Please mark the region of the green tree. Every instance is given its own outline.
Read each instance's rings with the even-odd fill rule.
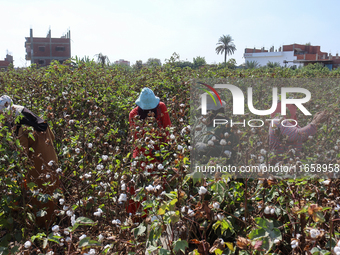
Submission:
[[[245,69],[254,69],[259,67],[259,63],[256,61],[246,61],[245,67],[247,68]]]
[[[229,55],[234,54],[234,53],[236,50],[236,48],[233,42],[233,40],[231,36],[229,35],[224,35],[219,38],[216,49],[215,49],[217,54],[223,54],[224,52],[224,61],[226,64],[227,55]]]
[[[274,62],[268,61],[267,66],[268,68],[272,68],[281,67],[280,63],[278,62]]]
[[[136,62],[132,67],[133,69],[138,71],[142,69],[143,67],[143,65],[142,60],[137,60]]]
[[[149,58],[146,64],[148,67],[155,67],[160,66],[162,65],[160,59],[154,58]]]
[[[199,56],[195,58],[193,58],[193,67],[196,68],[200,68],[198,67],[202,66],[206,65],[206,62],[205,57],[201,57]]]

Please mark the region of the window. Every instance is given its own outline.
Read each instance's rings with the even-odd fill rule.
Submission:
[[[44,65],[45,64],[45,60],[38,60],[38,64],[40,65]]]
[[[39,46],[39,51],[44,52],[45,50],[45,46]]]
[[[61,52],[65,51],[65,47],[63,46],[56,46],[55,50],[59,52]]]

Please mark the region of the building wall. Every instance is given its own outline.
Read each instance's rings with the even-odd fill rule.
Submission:
[[[281,66],[286,66],[288,67],[296,65],[297,67],[301,64],[297,63],[296,63],[291,62],[297,59],[297,58],[298,57],[294,56],[294,51],[282,51],[280,52],[270,52],[250,53],[246,53],[244,54],[245,62],[248,61],[256,61],[258,62],[260,66],[266,66],[269,61],[272,62],[276,62],[280,63]],[[289,61],[286,65],[283,61]]]
[[[52,38],[50,31],[46,38],[38,37],[33,37],[33,31],[31,30],[30,37],[26,37],[25,48],[26,46],[26,60],[31,60],[31,63],[37,64],[41,66],[46,66],[50,64],[53,60],[57,60],[61,62],[71,58],[71,53],[70,36],[69,38],[70,32],[68,32],[67,36],[63,36],[62,38]]]

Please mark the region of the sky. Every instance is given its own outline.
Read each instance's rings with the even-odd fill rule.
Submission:
[[[224,62],[224,55],[217,55],[215,50],[217,46],[218,39],[223,35],[230,35],[233,39],[237,50],[228,58],[234,58],[239,66],[244,63],[243,53],[245,48],[269,48],[273,46],[277,49],[284,44],[290,44],[297,43],[302,44],[309,43],[321,46],[321,50],[335,55],[340,49],[340,25],[339,14],[340,0],[326,0],[322,1],[310,0],[171,0],[57,0],[0,0],[1,19],[0,54],[0,60],[5,59],[7,51],[14,57],[14,67],[25,67],[30,65],[30,61],[25,61],[25,37],[29,37],[31,27],[34,37],[46,37],[50,28],[53,37],[59,38],[70,30],[71,34],[71,56],[86,57],[96,59],[96,54],[101,53],[107,56],[111,62],[121,59],[128,60],[132,66],[138,60],[145,62],[150,58],[159,58],[163,64],[175,52],[180,55],[180,60],[192,62],[196,56],[204,57],[208,64],[216,64]]]

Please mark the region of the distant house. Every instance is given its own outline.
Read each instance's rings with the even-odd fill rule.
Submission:
[[[114,64],[125,65],[130,66],[130,62],[126,60],[122,59],[119,60],[114,62]]]
[[[25,43],[26,53],[26,60],[30,60],[32,65],[34,63],[40,66],[45,66],[50,65],[51,61],[56,60],[62,63],[71,57],[70,30],[65,35],[60,38],[51,38],[51,29],[46,37],[33,37],[33,29],[30,29],[30,37],[25,37],[26,41]]]
[[[0,71],[7,71],[10,64],[13,64],[13,57],[11,55],[7,54],[5,59],[4,60],[0,60]]]
[[[334,56],[320,50],[320,46],[305,45],[297,44],[293,44],[289,45],[284,45],[277,50],[274,51],[274,47],[270,48],[270,50],[260,49],[255,49],[246,48],[244,55],[245,61],[254,61],[258,62],[260,66],[265,66],[269,62],[278,62],[281,66],[285,66],[289,67],[294,65],[297,67],[301,66],[305,66],[309,64],[320,63],[330,69],[340,67],[340,60],[338,54]]]

